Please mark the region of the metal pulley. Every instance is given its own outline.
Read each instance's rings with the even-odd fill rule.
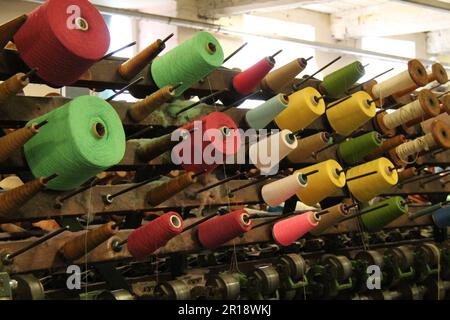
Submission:
[[[400,246],[387,250],[386,254],[390,255],[394,260],[396,264],[400,267],[401,270],[405,270],[408,269],[413,266],[414,262],[414,253],[412,249],[410,247],[406,246]]]
[[[425,263],[431,266],[436,266],[439,264],[440,256],[440,250],[435,244],[429,243],[424,243],[424,244],[417,248],[417,254],[423,259]]]
[[[220,293],[220,299],[229,300],[235,300],[239,298],[240,292],[240,288],[239,275],[235,273],[231,273],[225,272],[209,277],[206,282],[206,286],[212,287],[217,289]]]
[[[183,281],[179,280],[171,280],[173,281],[168,281],[157,285],[154,290],[155,296],[163,300],[191,300],[191,290],[190,286]]]
[[[108,291],[106,290],[99,294],[97,298],[99,300],[135,300],[135,298],[128,290],[122,289],[118,289],[120,290]]]
[[[17,283],[15,290],[13,290],[13,299],[18,300],[45,300],[45,294],[43,286],[41,282],[34,275],[30,274],[24,274],[22,275],[16,275],[12,277],[12,280],[15,280]]]
[[[335,272],[336,276],[339,281],[343,281],[349,278],[352,274],[352,263],[347,257],[343,256],[338,256],[329,254],[322,256],[322,263],[323,263],[330,267],[333,272]]]
[[[355,257],[356,260],[361,260],[367,262],[368,265],[376,265],[382,268],[384,264],[384,258],[382,254],[377,251],[373,250],[367,250],[365,251],[361,251],[356,254]]]
[[[280,285],[279,274],[276,269],[272,266],[266,266],[257,268],[254,272],[255,279],[259,282],[262,293],[268,295],[274,293],[278,289]]]
[[[298,254],[285,254],[287,255],[283,255],[280,259],[280,263],[285,266],[288,271],[289,269],[289,276],[295,281],[297,281],[303,278],[305,273],[306,273],[306,268],[307,266],[305,260]]]

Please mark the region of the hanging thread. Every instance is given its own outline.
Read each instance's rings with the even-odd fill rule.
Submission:
[[[249,215],[245,209],[241,209],[224,215],[215,217],[203,223],[198,226],[198,240],[203,247],[209,249],[214,249],[246,232],[250,231],[252,227],[252,222]]]
[[[175,212],[168,212],[153,220],[147,223],[130,233],[128,237],[128,250],[133,257],[138,260],[143,260],[160,248],[164,246],[168,241],[183,231],[183,220],[179,214]]]
[[[315,228],[309,232],[313,235],[319,235],[331,227],[338,224],[342,220],[348,216],[350,212],[346,205],[343,202],[334,206],[324,209],[328,212],[325,214],[320,216],[320,220]]]
[[[341,136],[347,136],[362,126],[375,116],[376,112],[376,108],[375,104],[371,102],[371,96],[364,91],[358,91],[348,98],[337,104],[327,108],[326,114],[331,127]]]
[[[374,150],[382,145],[382,139],[380,134],[374,130],[370,132],[355,138],[352,138],[339,144],[338,151],[337,151],[339,156],[345,163],[350,164],[354,164],[362,161],[367,155],[371,154]]]
[[[364,225],[367,230],[372,231],[378,230],[382,228],[398,218],[403,215],[408,213],[408,207],[405,200],[399,196],[395,196],[386,200],[379,202],[361,210],[361,219]],[[371,211],[365,214],[364,211]],[[374,208],[381,207],[378,209]]]
[[[419,118],[423,119],[425,115],[429,115],[432,117],[437,116],[440,112],[439,102],[435,96],[428,89],[424,89],[419,92],[417,99],[410,103],[402,107],[391,113],[384,115],[382,119],[384,125],[389,129],[393,129],[412,120]]]
[[[266,175],[273,174],[273,171],[277,169],[280,162],[283,159],[293,150],[297,147],[297,140],[290,130],[282,130],[278,132],[262,139],[256,143],[252,144],[249,148],[249,159],[251,163],[261,170],[261,175]]]
[[[289,100],[288,107],[278,115],[274,119],[277,126],[281,129],[287,129],[296,132],[302,130],[310,125],[315,120],[321,116],[325,111],[325,102],[321,99],[317,99],[322,96],[317,90],[311,87],[307,87],[294,93],[289,96]]]
[[[28,15],[28,19],[14,36],[14,41],[21,58],[30,68],[39,68],[37,75],[48,83],[55,86],[64,86],[76,82],[88,69],[105,55],[110,45],[110,37],[108,29],[99,11],[88,0],[48,0]],[[81,15],[73,21],[67,11],[70,6],[77,6]]]
[[[404,71],[389,79],[380,83],[375,84],[372,88],[371,92],[375,98],[382,98],[387,97],[397,92],[416,84],[419,87],[425,86],[428,82],[428,78],[426,70],[422,63],[418,59],[413,59],[408,62],[408,70]]]
[[[295,173],[286,177],[264,185],[261,190],[261,196],[265,203],[272,207],[276,207],[293,196],[303,188],[307,187],[307,177],[299,173]]]
[[[296,76],[302,72],[307,66],[307,59],[302,58],[298,58],[283,66],[269,73],[261,82],[261,86],[264,90],[275,93],[280,93],[283,88],[294,80]]]
[[[338,98],[344,95],[360,78],[364,76],[365,72],[364,66],[358,61],[349,64],[344,67],[333,72],[324,77],[323,81],[320,85],[320,91],[324,93],[327,97],[334,98]]]
[[[110,222],[98,227],[90,230],[67,241],[61,248],[60,252],[64,258],[68,261],[74,261],[79,259],[87,254],[104,242],[116,234],[118,230],[118,225],[114,222]]]
[[[180,87],[175,90],[175,94],[178,96],[223,64],[224,54],[219,42],[213,35],[207,32],[197,32],[195,36],[179,45],[153,61],[151,65],[151,75],[156,85],[160,88],[177,83],[183,83]]]
[[[313,212],[307,212],[302,214],[291,217],[280,221],[275,224],[272,229],[272,236],[275,242],[283,246],[288,246],[318,226],[320,220],[320,216]]]
[[[290,162],[295,163],[299,163],[308,158],[312,156],[319,150],[331,144],[333,140],[331,136],[328,132],[319,132],[307,137],[301,138],[297,138],[297,147],[293,151],[289,153],[287,157]]]
[[[289,97],[282,94],[278,94],[257,107],[248,111],[245,116],[246,122],[249,127],[255,129],[262,129],[266,127],[276,116],[285,110],[288,106],[289,101]]]
[[[232,86],[235,91],[241,95],[246,95],[251,93],[257,88],[260,83],[275,65],[275,59],[269,56],[264,58],[255,64],[251,67],[241,72],[234,77],[232,81]]]
[[[346,179],[341,166],[336,160],[327,160],[311,166],[295,171],[295,173],[300,173],[305,174],[317,170],[318,172],[308,177],[308,182],[306,187],[297,192],[297,197],[304,203],[308,205],[313,205],[332,195],[341,189],[345,185]]]
[[[59,176],[46,186],[53,190],[70,190],[78,187],[92,177],[110,167],[120,162],[125,154],[125,133],[120,118],[110,104],[99,98],[92,96],[82,96],[38,118],[31,120],[27,125],[48,120],[48,124],[41,128],[39,133],[27,142],[24,146],[24,154],[31,171],[35,177],[51,175],[56,172]]]
[[[240,133],[236,124],[231,118],[224,113],[220,112],[213,112],[180,128],[190,131],[199,128],[193,133],[172,149],[172,158],[175,164],[181,165],[185,171],[190,171],[195,173],[203,171],[211,172],[221,164],[226,162],[227,157],[232,157],[238,152],[241,144],[240,137]],[[187,151],[187,156],[183,153]]]
[[[361,202],[366,202],[378,195],[384,192],[389,188],[398,183],[398,176],[397,171],[392,168],[396,168],[389,159],[382,157],[377,159],[355,167],[349,169],[346,174],[347,185],[352,195]],[[362,177],[357,179],[352,179],[356,177]],[[368,174],[373,172],[375,174]]]

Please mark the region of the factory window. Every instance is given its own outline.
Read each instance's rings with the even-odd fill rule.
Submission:
[[[283,48],[283,52],[276,57],[276,64],[275,68],[282,66],[297,58],[301,57],[306,58],[315,55],[315,50],[301,45],[295,42],[273,39],[269,39],[265,37],[251,36],[244,36],[243,41],[248,43],[247,47],[239,54],[239,59],[232,59],[226,67],[236,67],[244,69],[249,67],[265,56],[271,55]],[[243,20],[243,31],[264,34],[279,35],[288,38],[294,38],[312,41],[315,41],[315,27],[310,25],[288,22],[276,19],[250,15],[244,15]],[[308,62],[308,66],[302,74],[310,74],[317,69],[314,59]],[[240,107],[245,108],[254,108],[262,102],[248,100]]]
[[[365,50],[398,56],[402,56],[410,58],[415,57],[416,51],[416,45],[414,41],[403,40],[379,37],[363,37],[361,40],[361,48]],[[406,63],[369,58],[362,58],[362,64],[369,64],[366,69],[366,74],[360,81],[365,81],[382,72],[391,68],[395,68],[392,71],[378,78],[377,81],[381,81],[389,78],[405,70]]]

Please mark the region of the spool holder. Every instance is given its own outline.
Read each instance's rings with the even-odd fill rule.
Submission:
[[[5,251],[1,253],[1,261],[3,265],[8,265],[13,264],[15,258],[20,255],[47,241],[65,231],[69,229],[69,227],[67,226],[61,228],[46,235],[31,243],[16,251],[12,253],[8,253]]]
[[[113,203],[114,198],[136,189],[156,180],[158,180],[162,177],[160,174],[159,176],[151,178],[135,184],[136,185],[131,186],[113,194],[107,194],[102,196],[103,202],[107,205],[109,205]]]
[[[306,77],[307,78],[303,78],[300,83],[294,84],[292,85],[294,91],[295,91],[299,90],[301,86],[305,83],[310,80],[319,73],[333,64],[342,58],[342,56],[339,56],[321,68],[311,75]]]

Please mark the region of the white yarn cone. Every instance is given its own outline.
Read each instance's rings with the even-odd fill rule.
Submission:
[[[279,205],[293,196],[299,191],[307,185],[307,178],[299,173],[295,173],[286,177],[270,183],[263,186],[261,193],[262,198],[266,204],[270,206],[275,207]]]

